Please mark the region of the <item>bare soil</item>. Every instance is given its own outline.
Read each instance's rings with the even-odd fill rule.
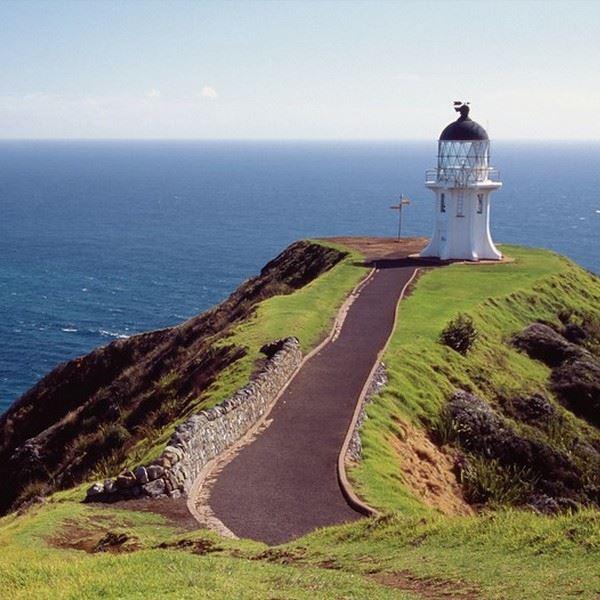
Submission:
[[[341,244],[364,254],[367,263],[384,258],[388,259],[403,258],[413,254],[419,253],[427,244],[429,240],[425,237],[415,237],[398,239],[385,237],[356,237],[339,236],[335,237],[323,238],[324,241]]]
[[[110,508],[121,508],[125,510],[149,512],[163,516],[169,521],[184,531],[192,531],[198,529],[198,523],[188,510],[185,498],[165,498],[143,498],[121,501],[109,504]],[[92,505],[99,508],[105,508],[107,505],[99,503]]]
[[[126,532],[119,530],[117,525],[109,519],[102,519],[101,523],[86,527],[80,522],[73,520],[67,520],[62,527],[54,536],[47,538],[46,542],[50,545],[57,548],[81,550],[90,553],[108,552],[113,553],[123,553],[137,551],[141,546],[136,537]]]
[[[158,548],[163,549],[177,549],[186,551],[196,555],[204,555],[216,552],[220,552],[224,549],[208,539],[197,539],[195,540],[181,540],[177,542],[169,543],[165,542],[159,545]]]
[[[407,423],[400,423],[404,436],[392,439],[392,445],[400,457],[404,480],[409,490],[425,504],[447,515],[469,515],[474,513],[473,509],[465,500],[462,490],[454,472],[455,455],[450,448],[438,448],[427,436],[425,432]]]
[[[398,572],[384,572],[375,574],[371,576],[376,582],[387,587],[398,589],[416,594],[419,597],[428,600],[440,600],[444,599],[459,600],[481,600],[483,596],[479,590],[472,585],[457,581],[443,579],[419,577],[408,571],[400,571]]]

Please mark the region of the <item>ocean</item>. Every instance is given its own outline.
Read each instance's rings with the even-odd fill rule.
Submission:
[[[289,243],[300,238],[337,235],[396,235],[397,213],[388,208],[403,193],[413,200],[404,212],[404,235],[429,235],[433,221],[433,196],[423,185],[425,169],[436,166],[436,142],[80,141],[1,141],[0,150],[0,412],[57,364],[118,338],[176,324],[222,300],[244,280],[254,274]],[[492,198],[492,231],[495,241],[545,247],[567,255],[589,269],[600,273],[599,235],[600,231],[600,143],[570,143],[492,142],[492,162],[499,170],[504,186]]]

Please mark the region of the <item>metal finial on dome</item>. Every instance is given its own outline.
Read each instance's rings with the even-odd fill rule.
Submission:
[[[462,119],[467,119],[470,111],[469,102],[458,101],[454,101],[454,109],[455,111],[460,113]]]

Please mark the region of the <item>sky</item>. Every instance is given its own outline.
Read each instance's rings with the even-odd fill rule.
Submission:
[[[367,2],[290,1],[244,2],[48,1],[0,1],[0,138],[356,139],[427,140],[437,137],[444,125],[455,118],[451,101],[470,100],[473,118],[481,123],[493,139],[600,139],[600,2],[518,2],[402,2],[371,0]]]

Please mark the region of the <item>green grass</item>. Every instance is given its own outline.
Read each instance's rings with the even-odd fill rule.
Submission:
[[[410,296],[400,303],[397,326],[383,359],[388,369],[389,384],[368,408],[368,418],[361,432],[365,460],[350,473],[361,495],[371,504],[383,510],[401,510],[406,513],[422,515],[431,512],[404,485],[401,464],[389,439],[402,434],[397,421],[406,420],[421,426],[432,426],[438,420],[441,407],[450,394],[457,388],[467,389],[494,404],[501,398],[520,393],[542,392],[549,395],[548,384],[549,370],[539,362],[530,359],[506,343],[511,335],[537,319],[556,321],[560,310],[572,310],[598,314],[600,310],[600,281],[565,258],[548,251],[509,246],[502,249],[515,260],[511,263],[495,265],[455,265],[430,271],[421,276]],[[473,318],[479,336],[473,348],[465,357],[438,342],[440,334],[448,322],[460,312]],[[566,420],[575,424],[575,430],[590,430],[587,425],[571,416]]]
[[[600,513],[596,511],[583,511],[578,514],[546,517],[527,512],[509,510],[477,516],[452,518],[435,515],[427,517],[410,517],[396,513],[346,526],[321,530],[302,539],[298,546],[305,549],[310,561],[317,563],[325,557],[336,562],[338,566],[356,573],[365,573],[375,569],[393,573],[407,571],[419,577],[463,582],[453,586],[459,589],[465,585],[479,589],[477,597],[495,599],[597,598],[600,591],[600,574],[597,566],[600,556]]]
[[[368,269],[362,265],[363,257],[358,253],[334,244],[317,243],[348,252],[348,256],[330,270],[292,294],[275,296],[261,302],[252,317],[238,326],[220,343],[237,345],[246,348],[248,354],[226,371],[209,393],[213,403],[222,400],[247,382],[255,363],[261,356],[260,349],[264,344],[283,337],[296,336],[300,342],[303,353],[307,353],[326,337],[330,330],[337,312],[354,287],[367,275]]]
[[[286,565],[258,559],[266,548],[262,544],[241,541],[229,542],[207,532],[192,533],[184,536],[160,517],[149,513],[120,510],[108,507],[100,509],[65,502],[49,504],[36,508],[26,515],[6,517],[0,520],[0,577],[3,599],[28,599],[163,598],[253,599],[266,598],[363,598],[386,599],[402,597],[364,577],[350,572],[321,569],[310,564]],[[98,538],[109,529],[114,532],[123,532],[134,537],[139,549],[128,553],[116,554],[103,553],[91,554],[79,550],[55,548],[56,540],[71,540],[74,544],[84,537]],[[215,551],[203,556],[182,550],[157,548],[158,544],[167,541],[175,542],[182,539],[205,539],[215,545]]]
[[[420,595],[378,584],[377,574],[411,574],[428,590],[443,589],[451,596],[467,586],[479,598],[502,599],[597,598],[600,591],[600,512],[591,510],[551,517],[509,509],[467,517],[445,517],[424,506],[405,486],[400,461],[389,441],[401,432],[397,421],[406,420],[421,428],[434,425],[446,396],[461,386],[496,404],[500,395],[521,391],[547,391],[548,369],[514,350],[505,343],[513,333],[537,318],[555,320],[559,310],[599,311],[600,291],[598,280],[567,260],[547,252],[507,246],[502,250],[515,258],[515,263],[489,266],[459,265],[427,272],[418,281],[411,295],[400,304],[398,325],[385,356],[390,382],[368,409],[369,418],[362,429],[364,461],[350,472],[362,497],[387,512],[383,517],[322,529],[267,554],[265,545],[242,540],[228,541],[204,531],[184,533],[154,514],[80,505],[81,488],[57,493],[47,502],[22,515],[0,518],[0,577],[2,598],[238,598],[242,599],[285,598],[416,598]],[[345,296],[367,271],[356,265],[355,254],[299,292],[262,303],[252,320],[237,328],[228,341],[246,346],[249,351],[240,368],[230,370],[213,391],[215,400],[245,383],[263,343],[289,335],[298,335],[306,352],[323,338]],[[52,546],[50,541],[74,539],[73,526],[83,532],[79,535],[98,539],[108,530],[128,533],[140,549],[127,554],[94,554]],[[473,350],[464,357],[437,342],[441,329],[460,311],[472,317],[479,334]],[[159,543],[205,539],[218,546],[218,551],[199,556],[189,551],[158,548]],[[587,426],[574,417],[550,435],[567,448]]]
[[[3,597],[14,599],[73,599],[118,598],[231,599],[287,598],[293,599],[336,598],[362,598],[387,599],[407,597],[398,595],[357,575],[307,567],[292,567],[217,555],[199,556],[179,551],[144,550],[128,555],[65,556],[58,560],[41,562],[38,552],[28,552],[20,557],[31,565],[25,570],[27,582],[24,586],[23,569],[16,559],[0,572],[3,583]]]
[[[373,574],[409,573],[427,585],[443,579],[445,590],[475,589],[478,598],[500,599],[595,598],[600,588],[600,575],[597,568],[600,551],[600,514],[595,510],[553,517],[542,517],[519,511],[505,511],[473,517],[451,518],[433,515],[423,518],[396,513],[343,526],[322,529],[267,554],[265,545],[244,540],[230,541],[204,531],[184,534],[158,516],[106,507],[98,509],[77,504],[51,502],[24,515],[0,519],[0,578],[3,598],[174,598],[234,598],[247,599],[278,598],[411,598],[410,593],[378,584]],[[55,548],[48,544],[59,538],[78,540],[70,531],[73,525],[98,537],[107,529],[136,536],[140,550],[125,554],[89,554],[83,551]],[[156,548],[159,543],[183,540],[209,540],[216,551],[202,556],[182,550]]]

